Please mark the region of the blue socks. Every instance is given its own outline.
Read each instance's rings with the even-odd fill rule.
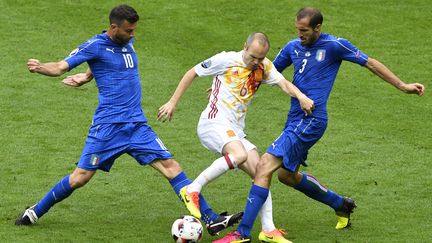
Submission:
[[[71,195],[74,189],[70,187],[69,182],[70,174],[58,182],[36,205],[34,209],[35,212],[38,217],[39,218],[47,212],[55,204],[61,201]],[[200,194],[200,210],[202,214],[202,220],[207,224],[209,224],[217,219],[220,216],[214,212],[207,203],[204,198]],[[191,183],[191,181],[184,172],[182,172],[169,182],[178,196],[180,189],[187,185]]]
[[[61,201],[69,196],[75,190],[70,187],[69,182],[69,178],[70,176],[68,175],[61,180],[48,192],[44,198],[38,202],[34,209],[35,212],[39,219],[42,215],[43,215],[55,204]]]
[[[309,197],[325,204],[331,207],[337,211],[341,209],[343,201],[343,197],[321,185],[314,177],[303,173],[303,177],[300,183],[293,188],[303,193]]]
[[[200,192],[200,211],[202,215],[202,220],[207,224],[209,224],[214,221],[220,216],[214,212],[207,203],[203,196],[202,196]],[[181,173],[180,173],[174,178],[170,181],[170,183],[173,189],[180,199],[181,201],[180,193],[180,189],[188,185],[192,182],[186,175],[183,170]]]
[[[241,222],[237,229],[238,232],[244,237],[249,237],[252,228],[255,220],[262,206],[266,200],[268,196],[269,192],[269,188],[264,188],[253,184],[249,193],[247,200],[245,211]]]

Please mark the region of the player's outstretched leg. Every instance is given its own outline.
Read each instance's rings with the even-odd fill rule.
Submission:
[[[353,200],[342,196],[333,191],[330,190],[321,184],[317,179],[312,176],[305,173],[298,173],[297,176],[302,176],[297,185],[293,185],[291,180],[289,181],[279,178],[283,183],[288,185],[301,192],[313,199],[323,203],[329,206],[335,210],[337,216],[338,222],[336,226],[337,229],[342,229],[348,227],[350,224],[350,216],[356,206]]]
[[[69,175],[61,180],[48,192],[44,198],[35,205],[27,209],[19,216],[15,222],[16,225],[29,225],[33,224],[53,206],[57,203],[61,201],[70,195],[74,190],[69,183]]]
[[[351,213],[353,213],[354,208],[357,207],[354,200],[350,198],[346,197],[345,196],[343,200],[342,207],[338,210],[336,211],[337,219],[338,220],[337,224],[335,228],[339,230],[342,229],[350,227],[351,223],[350,222],[350,217]]]

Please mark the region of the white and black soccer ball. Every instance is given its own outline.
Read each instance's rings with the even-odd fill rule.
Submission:
[[[198,242],[202,239],[203,229],[201,222],[196,218],[192,216],[186,215],[176,219],[172,225],[172,231],[171,229],[172,236],[175,242],[178,243],[194,243]]]

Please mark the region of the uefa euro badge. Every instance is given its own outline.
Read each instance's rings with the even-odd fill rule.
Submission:
[[[316,60],[319,62],[323,61],[325,58],[325,56],[326,50],[322,49],[319,49],[316,54]]]
[[[126,47],[123,47],[122,50],[122,52],[127,52],[128,51]]]

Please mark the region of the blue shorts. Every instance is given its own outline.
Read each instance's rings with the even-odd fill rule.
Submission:
[[[99,169],[108,172],[117,158],[123,154],[126,153],[136,159],[139,164],[144,165],[149,165],[152,161],[160,159],[169,159],[173,157],[162,142],[148,124],[143,122],[136,122],[132,123],[110,123],[94,125],[91,126],[83,151],[77,166],[82,169],[93,171]]]
[[[303,119],[295,121],[288,121],[287,125],[282,133],[268,148],[266,152],[282,159],[282,167],[291,172],[295,172],[300,164],[307,166],[306,162],[308,151],[323,135],[327,126],[327,120],[310,117],[307,117]]]

